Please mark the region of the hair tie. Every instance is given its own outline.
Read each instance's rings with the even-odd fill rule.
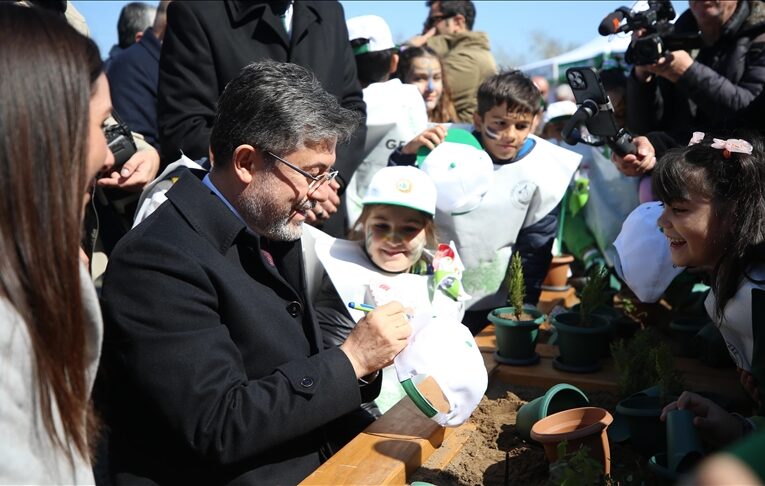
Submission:
[[[740,139],[729,139],[725,140],[714,138],[709,147],[722,150],[722,154],[725,159],[729,159],[732,153],[752,154],[753,150],[753,146],[747,141]],[[688,144],[688,146],[702,143],[705,137],[705,132],[694,132]]]
[[[732,153],[752,154],[753,146],[747,141],[740,139],[733,139],[723,140],[714,138],[710,147],[723,150],[723,158],[729,159]]]

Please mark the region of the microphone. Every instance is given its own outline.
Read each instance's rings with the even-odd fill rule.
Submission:
[[[620,10],[616,10],[605,17],[598,27],[599,34],[603,36],[607,36],[615,33],[620,31],[620,24],[625,16],[624,12]]]

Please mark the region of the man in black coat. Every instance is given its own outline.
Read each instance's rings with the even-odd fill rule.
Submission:
[[[350,45],[342,7],[335,1],[225,1],[172,2],[168,10],[168,26],[162,49],[160,63],[158,113],[160,137],[164,164],[176,160],[180,149],[193,160],[207,156],[209,137],[218,97],[228,82],[247,64],[264,59],[295,63],[313,71],[325,89],[336,97],[342,106],[365,116],[366,110],[356,72],[356,65]],[[338,179],[329,185],[340,194],[363,158],[362,154],[366,129],[363,122],[355,132],[350,144],[338,151],[336,166],[340,173]],[[345,210],[336,194],[331,194],[330,198],[308,214],[308,223],[323,224],[324,230],[335,236],[345,236]]]
[[[410,329],[403,307],[397,303],[380,306],[361,320],[343,345],[325,350],[306,286],[300,237],[307,210],[328,197],[336,144],[349,139],[361,116],[341,107],[308,70],[293,64],[265,61],[247,66],[223,91],[212,130],[210,150],[215,164],[209,175],[185,172],[167,193],[168,201],[120,241],[110,258],[101,295],[106,328],[96,401],[110,432],[106,465],[115,484],[296,484],[334,452],[336,438],[350,439],[364,424],[354,420],[361,404],[379,394],[381,370],[405,346]]]

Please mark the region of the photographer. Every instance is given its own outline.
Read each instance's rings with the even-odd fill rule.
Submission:
[[[675,32],[689,32],[700,31],[704,43],[694,60],[688,52],[681,50],[668,52],[653,64],[635,66],[628,82],[628,127],[633,133],[642,134],[658,130],[665,132],[680,144],[686,144],[693,130],[721,128],[723,120],[733,118],[760,94],[765,83],[765,5],[759,1],[744,0],[728,1],[701,1],[691,0],[689,9],[678,18],[675,24]],[[637,30],[634,37],[639,38],[645,31]]]

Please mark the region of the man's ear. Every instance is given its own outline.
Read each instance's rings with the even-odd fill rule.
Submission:
[[[399,54],[395,53],[393,54],[392,54],[390,63],[389,74],[392,75],[397,71],[399,60],[400,59]]]
[[[231,162],[233,171],[239,181],[246,185],[250,184],[254,178],[257,171],[261,170],[264,164],[264,154],[254,147],[248,144],[244,144],[237,147],[234,151]]]
[[[467,28],[466,21],[465,17],[461,14],[457,14],[453,17],[453,21],[458,28],[457,32],[464,32],[468,30]]]
[[[140,31],[135,34],[135,43],[137,43],[140,41],[144,34],[143,31]]]

